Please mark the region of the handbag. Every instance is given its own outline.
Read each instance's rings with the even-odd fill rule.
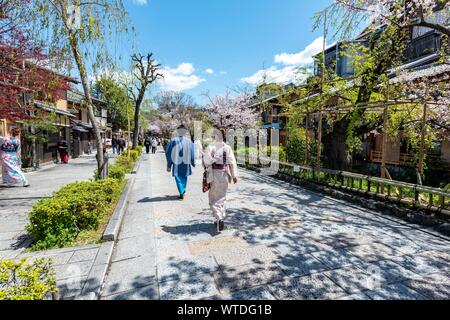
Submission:
[[[203,193],[205,193],[209,191],[210,189],[210,183],[207,182],[207,171],[205,170],[203,174],[203,180],[202,187]]]

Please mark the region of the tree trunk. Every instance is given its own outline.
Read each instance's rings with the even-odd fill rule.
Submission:
[[[138,145],[139,123],[140,105],[136,105],[135,107],[134,122],[133,138],[132,149],[135,151]]]
[[[351,169],[351,158],[348,154],[346,141],[347,137],[348,121],[344,119],[335,124],[331,133],[326,134],[323,138],[323,154],[325,158],[326,166],[333,170],[339,170],[346,171]]]
[[[132,149],[135,150],[138,144],[139,125],[139,121],[140,111],[141,105],[144,99],[145,91],[145,86],[142,86],[139,92],[137,99],[135,103],[134,122],[133,138],[133,142]]]
[[[83,87],[84,95],[87,105],[88,117],[92,125],[97,145],[97,152],[96,157],[97,161],[97,165],[99,176],[101,176],[101,171],[104,165],[103,144],[100,131],[99,126],[95,117],[92,99],[91,98],[89,86],[88,82],[88,78],[83,59],[79,49],[78,42],[75,36],[72,31],[68,27],[68,32],[69,40],[78,70],[80,75],[81,81]]]

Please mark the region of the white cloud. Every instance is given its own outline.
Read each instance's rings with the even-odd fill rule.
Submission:
[[[272,66],[268,69],[260,70],[251,76],[242,78],[241,81],[248,84],[256,86],[264,82],[269,83],[276,83],[283,84],[294,83],[305,79],[306,75],[297,73],[298,68],[314,63],[313,56],[321,52],[323,45],[323,37],[319,37],[305,47],[303,51],[294,54],[284,53],[275,55],[274,62],[279,65]]]
[[[277,54],[275,57],[275,62],[286,65],[304,65],[314,63],[313,56],[321,52],[323,45],[323,37],[319,37],[311,43],[302,51],[298,53],[293,54],[285,53]]]
[[[192,89],[196,87],[201,83],[206,80],[196,75],[194,66],[190,63],[182,63],[175,68],[165,67],[162,71],[164,78],[159,83],[161,87],[165,90],[176,91],[182,91]]]
[[[209,68],[205,70],[206,73],[210,75],[213,75],[215,73],[213,69]]]
[[[282,68],[278,68],[274,66],[267,69],[260,70],[253,75],[252,76],[241,79],[241,81],[251,85],[257,86],[264,82],[269,83],[276,83],[285,84],[295,82],[301,80],[301,76],[297,74],[297,66],[287,66]]]
[[[140,6],[146,5],[148,2],[147,0],[132,0],[133,3]]]
[[[221,71],[220,74],[222,75],[226,75],[229,73],[225,71]]]

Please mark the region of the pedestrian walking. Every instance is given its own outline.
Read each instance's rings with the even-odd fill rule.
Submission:
[[[64,137],[60,136],[58,141],[57,146],[60,156],[61,162],[65,164],[67,164],[69,161],[68,144]]]
[[[175,179],[179,194],[179,199],[183,200],[186,193],[188,178],[192,173],[192,167],[195,167],[195,162],[194,145],[190,139],[186,136],[188,131],[184,125],[177,128],[178,136],[172,139],[168,145],[166,151],[167,167],[167,171],[172,173],[172,174]]]
[[[227,215],[225,206],[226,204],[226,197],[229,186],[232,181],[235,185],[238,181],[238,175],[237,164],[234,153],[231,147],[225,143],[225,130],[221,129],[215,131],[214,138],[214,142],[206,148],[203,162],[206,173],[206,182],[209,187],[209,193],[208,195],[210,207],[215,220],[215,224],[219,232],[224,229],[224,221]]]
[[[164,150],[165,152],[167,150],[168,142],[169,141],[165,138],[163,138],[162,142]]]
[[[20,155],[20,139],[19,141],[20,130],[16,128],[11,130],[9,137],[4,137],[0,136],[0,158],[2,165],[2,177],[3,183],[9,187],[19,182],[23,183],[23,187],[29,187],[30,185],[28,181],[23,173],[21,169],[22,163]]]
[[[155,154],[157,149],[158,144],[156,138],[153,138],[152,141],[152,153]]]
[[[149,138],[150,137],[146,137],[144,144],[146,149],[146,153],[149,154],[150,152],[151,142]]]
[[[112,141],[112,148],[113,154],[119,153],[118,152],[118,143],[117,136],[113,136]]]
[[[119,151],[119,155],[122,154],[125,149],[126,145],[126,142],[124,138],[122,137],[120,137],[118,141]]]

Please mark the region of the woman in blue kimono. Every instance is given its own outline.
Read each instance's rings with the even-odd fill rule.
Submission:
[[[21,169],[22,162],[20,156],[20,141],[18,138],[20,133],[19,129],[16,128],[11,131],[11,137],[0,137],[0,159],[2,163],[2,179],[4,184],[8,186],[12,186],[17,183],[21,182],[25,188],[30,186]]]
[[[167,171],[172,173],[172,174],[175,179],[179,193],[179,199],[183,201],[186,191],[188,178],[192,173],[192,167],[195,167],[195,161],[194,144],[186,135],[187,131],[186,127],[180,126],[177,131],[179,135],[171,140],[167,147],[166,153],[167,165]]]

